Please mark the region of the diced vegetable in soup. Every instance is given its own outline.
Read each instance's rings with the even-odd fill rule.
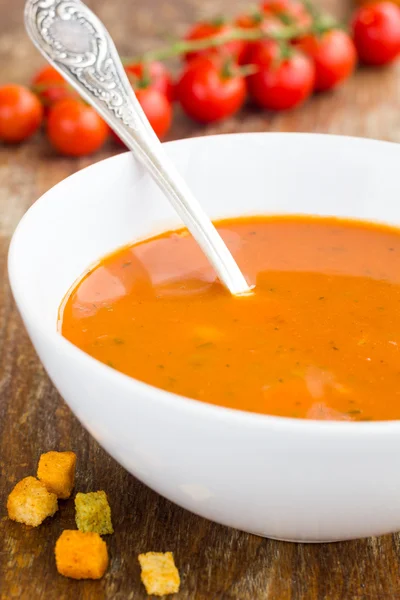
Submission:
[[[155,386],[196,400],[239,410],[297,418],[354,421],[400,419],[400,231],[388,227],[328,218],[286,216],[270,218],[259,217],[221,221],[217,227],[250,283],[255,284],[254,294],[243,297],[232,297],[221,285],[191,236],[176,232],[169,232],[122,249],[106,257],[78,282],[61,307],[59,325],[63,336],[92,356],[119,371]]]

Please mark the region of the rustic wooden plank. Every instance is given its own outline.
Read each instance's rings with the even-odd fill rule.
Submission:
[[[65,598],[86,599],[140,600],[147,597],[139,580],[138,553],[150,550],[173,550],[182,576],[182,590],[178,597],[183,600],[357,600],[400,598],[400,537],[396,535],[345,543],[318,545],[297,545],[264,539],[210,523],[183,510],[160,497],[132,477],[104,452],[79,424],[48,380],[25,333],[11,297],[6,275],[6,255],[10,237],[19,219],[32,202],[47,189],[76,170],[117,151],[112,145],[92,159],[72,160],[55,157],[40,135],[28,144],[15,148],[0,148],[0,600]],[[78,455],[77,490],[107,489],[113,511],[115,534],[108,539],[112,565],[100,582],[77,582],[64,579],[56,573],[53,557],[54,542],[63,528],[74,527],[72,502],[61,502],[59,515],[35,530],[8,521],[5,506],[7,495],[17,480],[35,471],[39,454],[50,449],[74,449]],[[207,129],[196,126],[178,112],[171,138],[241,131],[312,131],[400,140],[399,102],[400,97],[399,66],[384,71],[362,70],[337,93],[317,97],[301,109],[291,113],[273,116],[248,108],[239,116]],[[226,11],[231,14],[246,7],[240,0],[197,1],[189,0],[112,1],[92,0],[91,4],[107,24],[123,54],[136,53],[152,47],[170,32],[179,35],[196,18]],[[15,81],[26,82],[41,61],[26,38],[22,21],[22,4],[0,0],[0,82]],[[345,16],[351,8],[344,0],[330,1],[330,6],[338,16]]]

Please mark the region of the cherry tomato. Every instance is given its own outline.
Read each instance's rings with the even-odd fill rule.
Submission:
[[[152,127],[157,136],[161,139],[164,137],[170,128],[172,121],[172,107],[170,102],[164,93],[150,85],[151,86],[134,89],[135,95]],[[111,132],[112,136],[116,142],[125,147],[124,143],[112,130]],[[174,85],[174,96],[176,95]]]
[[[171,103],[174,99],[174,85],[170,74],[165,66],[161,62],[155,61],[145,65],[141,63],[130,64],[125,66],[125,69],[134,88],[145,87],[151,87],[158,90],[165,95]]]
[[[170,102],[167,100],[166,96],[157,90],[149,87],[135,90],[136,96],[154,131],[159,138],[163,138],[169,130],[172,120],[172,110]]]
[[[260,29],[265,32],[273,30],[277,30],[282,28],[282,23],[276,16],[272,15],[268,15],[263,12],[256,12],[254,13],[239,15],[235,22],[235,26],[242,29]]]
[[[107,125],[95,110],[80,100],[71,98],[67,98],[54,104],[50,111],[47,124],[47,134],[49,139],[52,144],[61,154],[73,156],[84,156],[95,152],[103,145],[109,133],[109,129]]]
[[[43,108],[37,96],[24,86],[14,84],[11,84],[0,87],[0,140],[10,143],[16,143],[20,142],[34,134],[41,124],[43,117]]]
[[[241,54],[245,45],[245,42],[240,40],[234,40],[215,47],[188,53],[185,56],[185,60],[188,61],[201,56],[217,56],[222,55],[226,57],[233,57],[236,61]],[[193,27],[185,37],[185,41],[191,41],[210,38],[226,34],[233,30],[233,25],[226,24],[202,22],[194,25]]]
[[[193,119],[203,123],[214,122],[230,116],[239,110],[243,104],[246,96],[246,85],[243,77],[234,73],[224,72],[224,68],[217,61],[202,57],[190,62],[179,80],[177,88],[178,98],[184,111]]]
[[[331,30],[319,36],[313,35],[304,36],[299,42],[297,46],[313,59],[315,67],[315,90],[319,91],[323,91],[331,89],[335,87],[350,76],[354,70],[357,59],[357,54],[353,41],[347,33],[341,30]]]
[[[261,28],[266,18],[263,12],[256,11],[251,13],[246,13],[238,16],[235,21],[235,25],[240,28],[245,29],[254,29]]]
[[[400,8],[390,2],[380,2],[366,5],[358,9],[355,13],[352,25],[354,42],[360,59],[363,63],[371,65],[383,65],[391,62],[400,54]]]
[[[252,29],[259,29],[265,33],[276,32],[282,29],[283,24],[278,18],[272,15],[267,15],[262,12],[252,12],[254,13],[240,15],[235,22],[236,27],[247,30]],[[243,47],[238,57],[238,61],[239,65],[249,64],[251,61],[251,54],[256,42],[246,42]]]
[[[288,56],[282,56],[281,48],[274,41],[266,40],[258,43],[252,54],[252,64],[258,67],[258,71],[248,77],[248,86],[249,92],[256,104],[263,108],[274,110],[285,110],[293,108],[306,100],[313,90],[315,79],[315,68],[311,59],[293,48],[288,49]]]
[[[300,27],[308,27],[312,22],[312,18],[301,1],[297,0],[266,0],[262,5],[262,11],[267,15],[275,15],[286,25],[296,25]]]
[[[76,96],[75,92],[73,90],[67,83],[59,72],[51,66],[47,65],[40,70],[34,77],[32,81],[33,90],[38,96],[45,108],[45,113],[47,114],[50,106],[63,99]]]

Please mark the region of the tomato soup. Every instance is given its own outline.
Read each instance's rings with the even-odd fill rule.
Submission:
[[[258,217],[220,221],[217,227],[249,282],[255,285],[254,294],[243,297],[232,297],[217,280],[214,272],[190,235],[185,231],[169,232],[119,250],[103,259],[75,285],[60,309],[59,327],[63,336],[92,356],[115,369],[149,384],[200,401],[239,410],[298,418],[361,421],[400,419],[400,232],[388,227],[335,219],[285,216],[272,218]]]

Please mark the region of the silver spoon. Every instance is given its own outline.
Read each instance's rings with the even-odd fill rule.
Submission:
[[[248,292],[250,288],[231,254],[209,219],[168,157],[149,123],[134,94],[111,37],[101,22],[81,0],[27,0],[25,7],[25,25],[30,38],[43,55],[102,117],[147,169],[166,196],[213,266],[220,279],[232,294],[236,295]]]

